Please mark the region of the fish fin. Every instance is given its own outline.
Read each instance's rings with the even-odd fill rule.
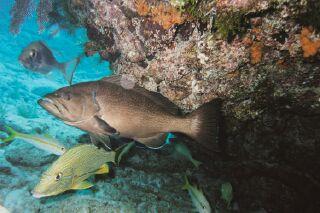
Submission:
[[[8,126],[5,126],[5,128],[9,137],[2,139],[0,140],[5,143],[11,142],[16,138],[19,133],[17,132],[12,128]]]
[[[112,75],[114,76],[105,77],[100,80],[104,81],[118,85],[126,89],[132,89],[142,95],[150,99],[157,104],[161,106],[166,110],[173,114],[180,114],[180,109],[173,103],[168,99],[165,97],[160,93],[147,90],[145,88],[141,87],[133,82],[131,80],[124,76],[116,75]]]
[[[135,140],[143,144],[147,147],[153,149],[161,148],[166,142],[166,140],[168,133],[160,133],[153,136],[146,138],[135,138]]]
[[[105,81],[106,82],[115,84],[120,85],[121,85],[121,75],[110,75],[112,76],[105,77],[101,79],[101,81]]]
[[[109,173],[109,166],[107,164],[103,164],[95,173],[96,174],[104,174]]]
[[[197,168],[199,168],[199,166],[203,163],[199,161],[194,159],[191,159],[192,164]]]
[[[91,134],[88,135],[90,135],[90,139],[93,144],[98,147],[108,148],[106,149],[111,150],[112,150],[112,144],[111,144],[109,136],[103,136]]]
[[[80,56],[68,62],[59,64],[59,68],[63,74],[65,79],[68,83],[70,85],[72,85],[72,81],[74,73],[77,67],[80,62],[80,60],[82,56]]]
[[[210,150],[214,150],[214,149],[218,144],[219,135],[219,131],[221,119],[221,110],[220,112],[221,104],[221,99],[216,99],[203,105],[199,108],[187,116],[189,118],[194,121],[192,122],[199,125],[193,125],[193,128],[189,131],[183,132],[203,145],[205,147]]]
[[[72,186],[71,189],[76,190],[87,189],[93,187],[91,186],[95,186],[93,184],[87,181],[82,181],[84,182],[77,183]]]
[[[191,186],[186,175],[184,176],[185,182],[185,183],[183,187],[181,188],[184,190],[188,190],[190,187]]]
[[[135,145],[135,143],[133,140],[132,142],[125,144],[121,146],[115,150],[116,153],[115,158],[115,162],[118,166],[123,156],[129,152],[131,148]]]
[[[144,96],[150,99],[158,105],[159,105],[165,110],[171,113],[172,114],[177,115],[181,114],[179,107],[178,107],[172,102],[167,98],[160,93],[147,90],[144,88],[139,86],[135,86],[134,89],[135,91]]]
[[[103,130],[108,134],[116,134],[117,132],[117,130],[112,127],[105,121],[99,117],[98,116],[94,116],[94,119],[95,121],[102,130]]]

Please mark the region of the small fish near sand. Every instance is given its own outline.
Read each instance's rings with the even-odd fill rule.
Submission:
[[[53,138],[49,136],[35,135],[21,133],[16,131],[10,127],[9,126],[5,126],[6,129],[9,136],[10,137],[8,137],[4,139],[0,139],[0,141],[5,142],[5,143],[10,142],[16,139],[21,139],[36,147],[49,153],[57,155],[61,155],[65,153],[67,149],[56,140]]]
[[[187,159],[197,168],[199,168],[199,166],[203,163],[199,161],[198,161],[193,158],[191,153],[187,146],[184,144],[180,142],[175,141],[174,143],[173,141],[174,150],[179,154],[182,156],[183,156]]]
[[[46,45],[46,44],[41,41],[36,41],[31,43],[26,47],[22,51],[19,57],[20,62],[25,68],[30,70],[34,72],[40,73],[45,75],[48,74],[54,70],[59,70],[63,75],[67,82],[71,85],[72,81],[73,75],[80,61],[80,57],[75,58],[75,59],[68,62],[63,63],[59,63],[54,56],[52,52]]]
[[[50,113],[62,120],[67,124],[88,132],[91,134],[100,136],[111,135],[115,135],[120,137],[133,139],[149,147],[154,148],[161,147],[166,140],[153,140],[170,132],[174,133],[177,132],[182,133],[190,137],[209,150],[213,150],[218,138],[220,115],[220,100],[216,99],[203,105],[192,113],[182,116],[177,113],[179,110],[173,103],[159,93],[149,91],[136,85],[130,89],[124,88],[121,82],[121,76],[111,76],[97,81],[85,82],[65,87],[47,95],[37,102]]]
[[[204,194],[202,190],[195,186],[192,186],[189,182],[187,177],[185,176],[185,184],[183,187],[184,190],[188,190],[190,196],[193,204],[198,212],[201,213],[211,213],[212,211],[209,203]]]
[[[118,156],[122,155],[128,152],[127,146],[132,147],[132,143],[130,143],[121,147],[115,151],[107,151],[97,147],[92,144],[79,145],[70,149],[63,155],[53,163],[51,167],[45,172],[43,174],[40,181],[32,192],[33,197],[38,198],[57,195],[69,190],[73,190],[88,189],[94,185],[86,180],[91,176],[98,174],[104,174],[109,173],[109,169],[108,162],[119,163]]]

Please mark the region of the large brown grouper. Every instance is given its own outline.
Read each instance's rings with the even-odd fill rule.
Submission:
[[[92,135],[99,136],[115,135],[122,137],[133,139],[148,146],[153,148],[161,146],[164,142],[163,136],[170,132],[175,133],[182,133],[190,137],[207,148],[212,149],[217,141],[219,127],[220,107],[220,101],[214,100],[205,104],[190,114],[183,116],[177,114],[177,107],[171,102],[159,93],[151,92],[143,88],[136,85],[130,89],[123,87],[119,76],[112,76],[97,81],[85,82],[62,88],[44,97],[37,102],[50,113],[62,120],[67,124],[88,132]]]

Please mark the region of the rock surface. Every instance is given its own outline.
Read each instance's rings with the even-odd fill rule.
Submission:
[[[158,91],[186,111],[194,110],[202,104],[218,97],[224,99],[223,112],[225,119],[220,147],[225,154],[223,157],[211,154],[199,154],[206,166],[209,175],[224,177],[235,185],[235,199],[242,211],[255,211],[263,209],[268,212],[314,211],[319,208],[318,192],[320,192],[319,125],[320,98],[319,85],[320,81],[319,26],[318,21],[320,4],[316,0],[299,1],[273,0],[199,1],[194,5],[189,1],[122,0],[118,1],[90,0],[85,3],[78,1],[72,1],[74,6],[70,8],[72,13],[79,14],[79,22],[87,27],[90,41],[86,46],[87,54],[98,51],[103,59],[110,60],[114,72],[131,76],[142,86],[153,91]],[[184,10],[174,7],[179,1]],[[203,151],[195,145],[193,150]]]

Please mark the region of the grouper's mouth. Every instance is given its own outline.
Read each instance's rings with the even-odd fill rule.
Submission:
[[[48,98],[41,98],[43,99],[39,99],[38,102],[39,105],[50,113],[51,113],[59,118],[62,113],[59,107],[58,106],[52,99]]]

